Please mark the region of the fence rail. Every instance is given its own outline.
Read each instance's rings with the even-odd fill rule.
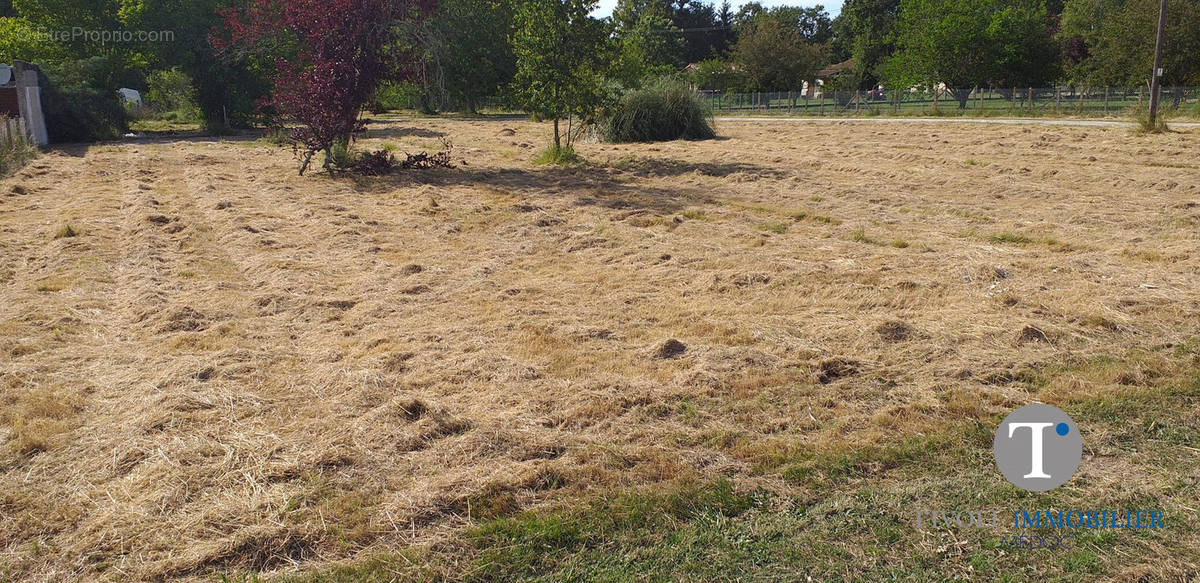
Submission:
[[[850,91],[817,93],[812,96],[801,92],[767,92],[751,93],[703,91],[706,100],[714,113],[761,113],[783,115],[837,116],[848,115],[918,115],[968,113],[979,115],[1123,115],[1133,108],[1149,106],[1149,90],[1145,88],[1091,88],[1060,87],[1056,88],[906,90]],[[1162,89],[1162,108],[1200,117],[1200,88],[1175,87]]]
[[[0,116],[0,150],[7,151],[11,150],[19,146],[23,146],[30,143],[30,138],[23,119]]]

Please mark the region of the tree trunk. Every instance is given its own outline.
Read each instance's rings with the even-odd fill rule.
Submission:
[[[299,171],[299,175],[303,176],[310,163],[313,156],[314,152],[310,151],[305,153],[302,165]]]
[[[972,90],[969,88],[961,89],[952,89],[951,92],[959,103],[959,109],[965,110]]]
[[[553,126],[554,128],[554,142],[556,150],[561,150],[561,143],[559,123],[559,119],[556,115]]]

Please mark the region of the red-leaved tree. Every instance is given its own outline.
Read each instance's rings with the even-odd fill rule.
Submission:
[[[324,168],[331,171],[331,150],[336,142],[349,140],[353,134],[364,129],[361,114],[381,82],[389,79],[402,80],[416,74],[418,60],[398,45],[399,34],[403,26],[425,18],[431,10],[433,0],[249,0],[243,9],[222,11],[225,33],[214,31],[211,39],[220,56],[237,52],[265,57],[274,63],[270,77],[274,92],[259,105],[270,106],[301,124],[291,132],[291,138],[303,147],[304,157],[299,173],[304,174],[316,152],[325,152]]]

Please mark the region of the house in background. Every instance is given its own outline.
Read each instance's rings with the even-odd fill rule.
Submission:
[[[854,65],[854,61],[850,59],[840,63],[834,64],[824,68],[817,72],[815,83],[810,83],[806,81],[803,88],[803,95],[807,98],[814,99],[819,99],[825,97],[825,85],[836,76],[853,71]]]

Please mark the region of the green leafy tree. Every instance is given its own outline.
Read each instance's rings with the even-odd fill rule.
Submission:
[[[832,39],[834,32],[831,19],[822,5],[811,7],[781,6],[768,8],[756,1],[744,4],[734,17],[734,22],[739,27],[766,19],[776,19],[787,27],[795,28],[804,39],[811,43],[826,43]]]
[[[605,23],[589,16],[595,5],[594,0],[524,0],[516,10],[513,46],[517,61],[515,85],[527,110],[545,119],[552,119],[554,126],[554,150],[560,152],[569,149],[577,134],[573,125],[574,118],[591,119],[602,103],[604,95],[600,72],[609,30]],[[564,118],[568,120],[565,145],[559,122]]]
[[[172,42],[154,42],[138,47],[149,69],[168,69],[175,67],[192,79],[195,100],[206,126],[215,130],[228,125],[244,127],[256,120],[256,101],[269,94],[269,85],[265,79],[270,67],[264,62],[257,62],[247,54],[232,52],[220,59],[214,58],[215,49],[211,41],[211,33],[222,24],[219,12],[241,5],[237,0],[122,0],[118,16],[125,29],[152,31],[172,31]]]
[[[738,38],[732,49],[731,62],[744,80],[746,89],[757,91],[781,91],[800,90],[805,81],[812,81],[818,72],[828,61],[827,47],[812,41],[804,29],[789,19],[773,17],[768,13],[760,13],[738,27]]]
[[[19,16],[0,17],[0,62],[11,64],[16,60],[38,63],[57,63],[67,58],[68,54],[63,43],[51,42],[39,33],[38,26],[29,20]]]
[[[1064,6],[1061,22],[1062,29],[1059,38],[1064,42],[1067,77],[1074,82],[1097,86],[1132,86],[1148,84],[1152,66],[1159,5],[1158,0],[1069,0]],[[1169,0],[1166,39],[1163,56],[1164,85],[1200,85],[1200,9],[1200,3],[1193,0]]]
[[[699,89],[724,91],[736,88],[743,84],[741,78],[728,62],[716,58],[699,61],[691,74],[692,83]]]
[[[516,70],[516,60],[509,38],[513,30],[513,0],[440,0],[435,12],[419,36],[425,48],[425,61],[429,70],[426,93],[446,97],[456,102],[465,110],[474,113],[484,99],[497,95],[505,85],[512,80]]]
[[[682,58],[685,64],[696,63],[709,58],[724,56],[733,40],[732,19],[733,13],[727,0],[718,6],[699,0],[674,0],[672,7],[671,21],[676,28],[681,30],[683,46]]]
[[[860,89],[873,88],[882,76],[882,65],[894,51],[894,30],[901,0],[847,0],[834,24],[835,38],[833,50],[836,60],[853,59],[854,66],[850,73],[853,86]]]
[[[627,87],[636,87],[641,85],[643,79],[671,74],[679,70],[684,52],[684,45],[682,32],[674,26],[668,17],[651,13],[643,13],[631,29],[615,31],[620,52],[616,66],[615,76]]]
[[[964,109],[972,87],[990,84],[1006,87],[1040,86],[1054,80],[1059,75],[1058,48],[1051,34],[1050,20],[1043,0],[901,0],[899,19],[896,26],[897,52],[885,64],[885,77],[891,85],[898,86],[946,84]]]

